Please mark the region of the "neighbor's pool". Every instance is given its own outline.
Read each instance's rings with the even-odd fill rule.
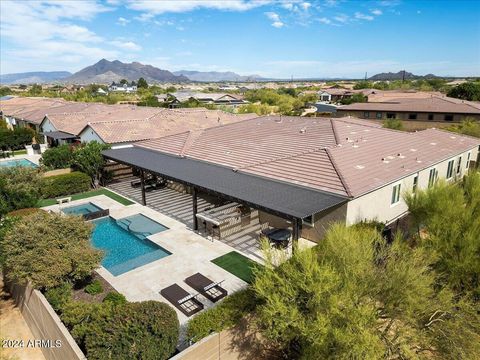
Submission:
[[[85,215],[102,210],[101,208],[90,202],[87,203],[73,206],[72,206],[61,209],[62,212],[69,215]]]
[[[92,221],[94,228],[92,238],[92,243],[95,247],[105,251],[105,255],[102,264],[114,277],[154,261],[165,257],[171,254],[171,253],[146,238],[152,230],[158,232],[166,230],[167,228],[146,217],[149,221],[161,226],[154,229],[149,227],[144,229],[149,231],[141,231],[134,233],[125,228],[125,222],[122,224],[125,219],[130,219],[133,217],[124,218],[117,221],[110,217],[106,217]],[[141,224],[137,224],[141,230]]]
[[[38,167],[38,165],[26,159],[11,159],[13,160],[0,161],[0,167],[13,167],[17,166],[30,167]]]

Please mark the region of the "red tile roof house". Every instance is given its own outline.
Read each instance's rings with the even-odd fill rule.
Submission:
[[[356,103],[338,107],[336,113],[339,117],[352,116],[364,119],[380,120],[385,119],[397,119],[409,121],[434,121],[459,122],[469,117],[480,121],[480,103],[461,100],[444,96],[431,95],[433,96],[426,98],[413,98],[400,97],[396,99],[390,98],[386,101],[382,102],[376,102]]]
[[[103,153],[107,158],[163,177],[190,187],[193,193],[207,192],[258,210],[260,221],[275,227],[292,227],[294,238],[299,236],[314,241],[320,240],[331,221],[340,221],[350,224],[365,220],[377,220],[389,224],[406,215],[407,207],[402,198],[404,192],[427,187],[439,178],[458,179],[478,160],[480,139],[473,138],[435,129],[410,133],[381,128],[379,125],[353,118],[322,119],[316,118],[266,116],[213,128],[186,132],[138,143],[128,148],[109,150]]]

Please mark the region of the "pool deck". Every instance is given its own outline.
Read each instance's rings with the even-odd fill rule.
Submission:
[[[63,208],[90,202],[104,209],[110,209],[110,216],[116,219],[140,213],[147,216],[169,228],[168,230],[149,236],[148,239],[172,253],[166,257],[152,262],[115,277],[102,266],[96,271],[104,278],[118,291],[126,296],[127,300],[132,301],[158,300],[171,305],[168,301],[161,296],[159,292],[164,288],[176,283],[190,293],[197,293],[183,281],[186,277],[199,272],[216,282],[224,280],[222,285],[230,294],[246,287],[247,283],[212,263],[211,260],[230,252],[236,249],[219,241],[211,241],[195,233],[183,223],[147,207],[136,203],[132,205],[125,206],[106,196],[100,195],[91,198],[73,201],[65,204],[48,206],[42,209],[58,212]],[[189,319],[175,308],[181,325],[185,325]],[[214,304],[201,295],[197,297],[208,309]]]
[[[26,159],[37,165],[39,165],[39,163],[41,156],[40,154],[30,155],[23,154],[21,155],[14,156],[7,158],[0,158],[0,162],[6,161]]]

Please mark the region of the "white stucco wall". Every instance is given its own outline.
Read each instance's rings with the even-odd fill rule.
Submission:
[[[45,118],[42,124],[41,125],[41,131],[43,132],[58,131],[58,130],[48,118]]]
[[[88,126],[84,128],[84,129],[79,135],[81,142],[85,142],[96,141],[102,144],[104,143],[104,142],[94,130],[89,126]]]
[[[348,202],[346,220],[347,224],[352,224],[364,220],[377,220],[383,222],[388,223],[403,215],[407,212],[408,208],[402,196],[397,204],[391,205],[393,187],[400,182],[401,185],[401,195],[412,190],[414,177],[418,173],[418,189],[424,189],[428,187],[429,175],[430,169],[434,167],[438,170],[438,178],[446,178],[448,161],[454,159],[454,176],[451,180],[455,179],[458,157],[461,157],[461,172],[460,176],[465,175],[467,170],[466,165],[468,151],[440,162],[433,166],[424,169],[415,174],[411,174],[398,181],[389,184],[383,187],[354,199]],[[470,149],[470,160],[477,160],[478,147]]]

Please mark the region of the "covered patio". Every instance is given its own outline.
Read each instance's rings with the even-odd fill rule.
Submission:
[[[259,212],[285,220],[286,227],[290,228],[292,244],[297,242],[301,234],[302,219],[345,202],[346,197],[252,175],[217,165],[186,158],[174,156],[134,146],[127,148],[107,150],[102,153],[106,159],[129,166],[138,171],[140,179],[139,188],[133,188],[128,181],[110,185],[112,189],[120,192],[136,200],[141,203],[178,219],[184,217],[183,221],[195,231],[203,233],[209,237],[215,238],[252,255],[260,257],[258,246],[258,235],[265,227],[259,220]],[[209,227],[217,225],[216,233],[222,230],[219,223],[215,223],[220,215],[216,209],[231,203],[233,210],[237,212],[241,222],[227,221],[227,229],[230,225],[230,233],[225,232],[218,236],[215,232],[209,231]],[[180,193],[168,188],[146,191],[146,180],[149,173],[162,179],[185,187],[187,193]],[[241,225],[242,209],[250,209],[249,221]]]

